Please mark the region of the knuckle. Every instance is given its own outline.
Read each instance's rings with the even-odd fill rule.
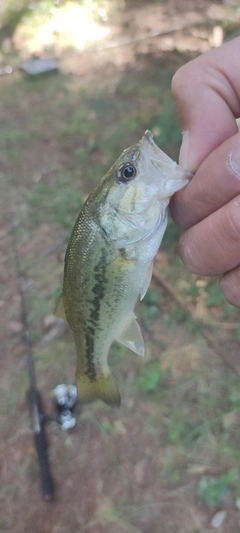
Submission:
[[[180,238],[179,245],[179,253],[182,260],[184,264],[188,271],[194,274],[198,274],[201,273],[201,257],[199,257],[198,252],[195,248],[194,243],[194,239],[191,234],[191,230],[188,230],[182,234]],[[190,231],[190,236],[189,234]]]
[[[202,79],[202,69],[201,65],[200,58],[190,61],[179,68],[174,75],[172,79],[172,91],[173,97],[177,100],[183,100],[187,99],[195,93],[193,93],[194,87],[198,87],[198,86]]]
[[[225,232],[227,237],[233,244],[237,244],[239,247],[240,237],[240,195],[239,195],[229,202],[227,209],[227,218],[222,220],[222,227]]]
[[[182,92],[187,86],[188,75],[186,71],[188,71],[188,65],[186,64],[179,68],[174,75],[172,79],[172,83],[171,86],[173,98],[177,100],[178,99],[183,96]]]

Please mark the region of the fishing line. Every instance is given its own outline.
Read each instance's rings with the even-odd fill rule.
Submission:
[[[13,224],[12,229],[12,238],[15,263],[18,281],[18,289],[20,297],[20,301],[22,328],[21,338],[24,346],[27,359],[27,364],[30,386],[26,394],[31,413],[34,439],[35,446],[39,463],[42,495],[45,501],[51,501],[53,497],[54,488],[51,474],[47,448],[47,442],[45,432],[45,422],[42,407],[41,396],[37,387],[35,369],[34,365],[32,345],[30,337],[27,311],[23,287],[23,276],[21,269],[17,244],[16,229],[16,224]]]
[[[17,273],[18,284],[18,288],[20,299],[20,305],[22,328],[21,338],[25,349],[30,387],[26,393],[27,401],[29,405],[31,416],[34,441],[36,451],[39,465],[40,473],[41,490],[44,501],[48,502],[52,501],[54,492],[54,486],[50,466],[45,428],[46,422],[54,421],[59,423],[64,431],[75,425],[76,420],[72,413],[77,400],[77,390],[75,386],[62,384],[57,386],[53,391],[53,395],[55,402],[55,406],[58,412],[58,416],[51,414],[44,414],[43,412],[41,395],[37,385],[33,354],[33,350],[29,330],[28,315],[23,285],[24,281],[24,277],[21,268],[17,242],[17,229],[18,224],[12,216],[13,223],[11,230],[14,255],[15,265]],[[11,212],[14,212],[12,208]]]

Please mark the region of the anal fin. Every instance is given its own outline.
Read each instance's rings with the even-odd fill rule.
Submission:
[[[140,356],[144,356],[144,343],[139,324],[137,322],[134,313],[132,313],[128,322],[125,327],[121,333],[116,339],[116,340],[124,345],[134,352],[140,355]]]

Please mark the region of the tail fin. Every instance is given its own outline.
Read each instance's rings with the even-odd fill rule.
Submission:
[[[77,374],[77,380],[78,396],[81,403],[89,403],[95,400],[101,400],[110,406],[114,406],[119,407],[121,403],[121,399],[119,391],[117,386],[112,375],[109,370],[109,373],[105,375],[96,376],[95,380],[91,380],[84,375],[80,374]]]

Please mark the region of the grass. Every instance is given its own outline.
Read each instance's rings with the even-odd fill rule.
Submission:
[[[219,507],[223,504],[229,490],[232,484],[237,481],[239,476],[237,468],[233,468],[221,476],[217,477],[206,476],[202,476],[198,484],[197,490],[197,494],[198,498],[204,501],[211,507]]]
[[[163,446],[173,446],[173,454],[166,462],[162,474],[166,483],[179,483],[186,474],[186,461],[202,463],[211,469],[211,457],[214,449],[214,464],[219,461],[221,469],[227,470],[235,467],[236,463],[239,459],[239,453],[237,445],[239,434],[237,427],[240,413],[239,377],[215,364],[208,361],[204,353],[200,337],[194,347],[196,353],[179,348],[172,357],[169,350],[159,355],[162,362],[151,360],[141,366],[136,382],[139,389],[144,392],[145,397],[158,404],[157,416],[150,416],[146,422],[146,431],[155,434],[159,425],[158,419],[162,420],[161,424],[160,441]],[[185,457],[184,466],[178,465],[179,458]],[[207,496],[202,499],[206,501]],[[166,371],[166,361],[168,366]]]
[[[137,384],[139,388],[143,391],[150,392],[154,392],[157,387],[161,386],[161,384],[164,380],[164,376],[161,370],[159,361],[154,361],[144,365],[143,365],[137,378]]]
[[[209,282],[206,291],[206,296],[205,303],[206,307],[217,306],[222,303],[225,302],[225,299],[219,285],[218,280],[213,281]]]
[[[7,425],[11,424],[13,419],[15,418],[19,408],[20,403],[24,402],[25,394],[28,384],[27,374],[22,372],[15,368],[10,379],[11,386],[9,389],[9,382],[1,385],[2,411],[2,429],[7,420]]]
[[[150,128],[155,135],[156,141],[159,146],[171,147],[180,145],[182,136],[181,130],[176,120],[176,113],[174,103],[171,96],[170,92],[165,94],[161,103],[161,113],[152,119]]]
[[[83,203],[81,195],[76,190],[72,189],[71,182],[69,178],[59,176],[53,184],[49,183],[40,182],[34,185],[28,196],[29,214],[33,223],[37,226],[47,220],[48,220],[48,224],[57,224],[70,231],[72,228],[77,215],[80,210]],[[71,211],[69,208],[71,205]]]

